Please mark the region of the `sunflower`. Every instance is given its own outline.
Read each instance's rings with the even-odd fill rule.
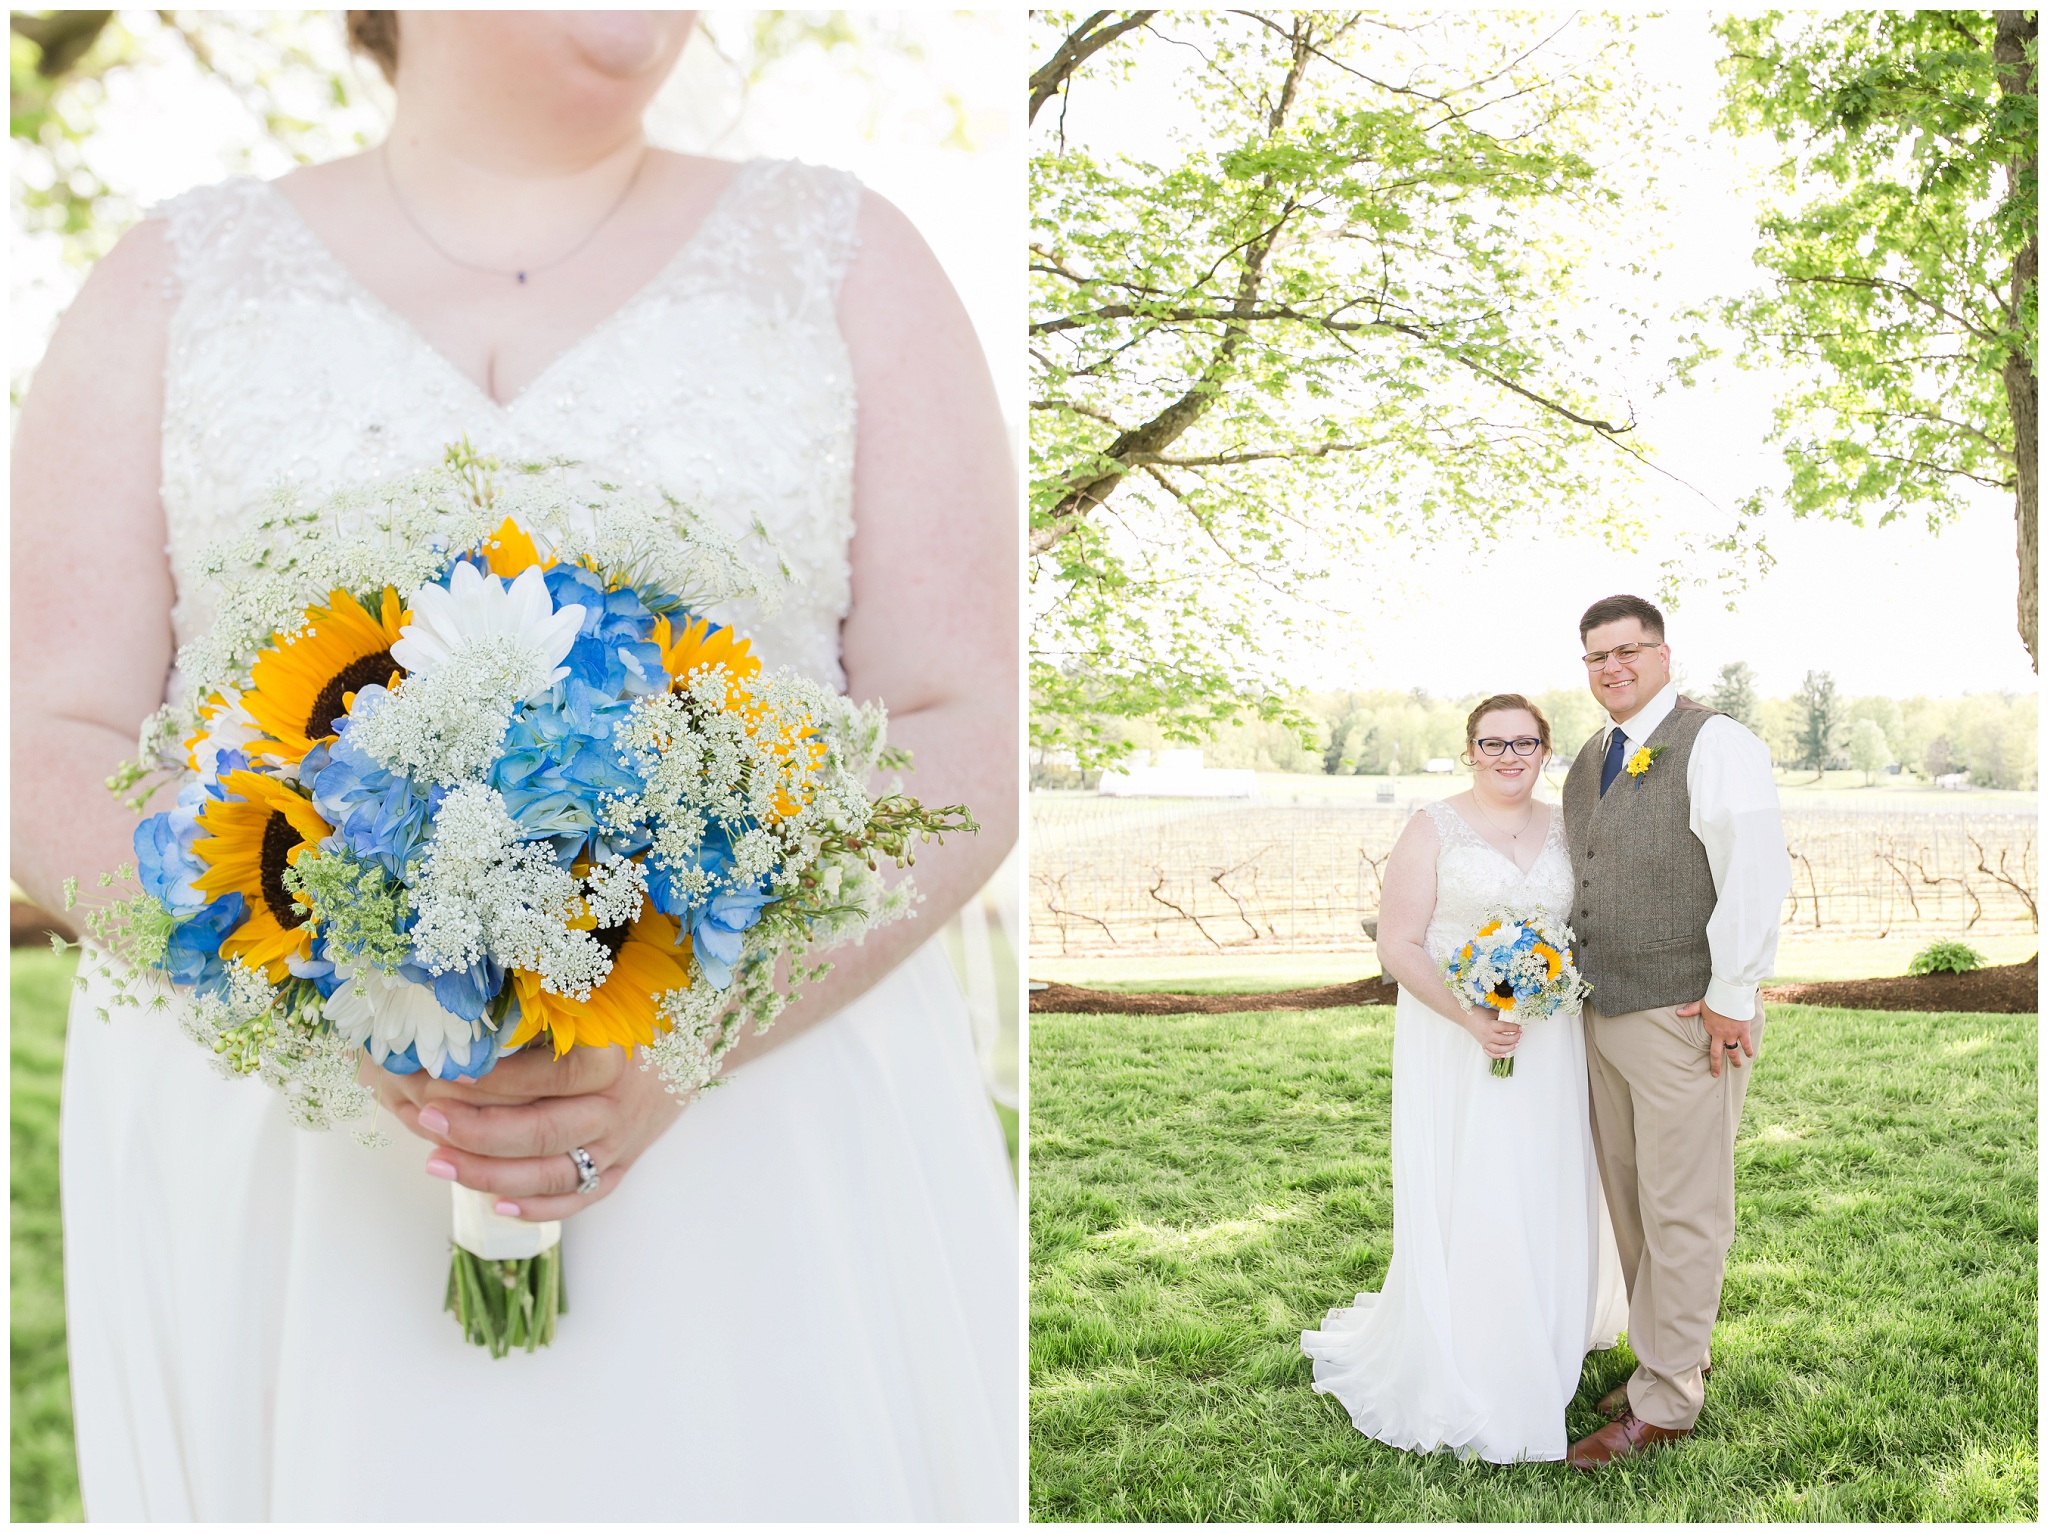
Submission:
[[[1561,972],[1563,958],[1558,951],[1547,944],[1538,942],[1532,950],[1545,961],[1547,968],[1546,982],[1555,981]]]
[[[532,537],[508,517],[484,541],[481,547],[491,574],[511,579],[531,567],[552,568],[557,561],[553,557],[543,558]]]
[[[657,997],[690,986],[687,964],[691,946],[685,936],[678,946],[679,924],[646,901],[638,918],[628,925],[593,930],[613,955],[612,969],[585,1001],[543,990],[538,974],[515,969],[513,979],[521,1020],[506,1046],[517,1047],[545,1031],[552,1037],[557,1057],[574,1046],[651,1045],[657,1032]]]
[[[274,647],[261,651],[253,666],[251,687],[242,700],[248,711],[266,735],[265,754],[296,763],[317,743],[334,737],[333,720],[348,710],[358,689],[374,684],[390,685],[400,668],[392,659],[391,648],[411,618],[393,587],[384,588],[380,613],[373,618],[349,593],[335,589],[327,607],[309,609],[307,630],[288,640],[280,635]]]
[[[663,667],[672,678],[672,690],[686,690],[689,677],[700,668],[722,665],[734,682],[742,682],[760,673],[761,661],[750,653],[750,643],[730,628],[719,628],[700,618],[687,621],[679,633],[674,633],[666,616],[654,623],[649,639],[661,650]],[[823,740],[811,734],[792,734],[785,731],[777,742],[778,776],[782,780],[775,797],[776,812],[783,817],[794,817],[807,797],[805,778],[823,763],[826,752]],[[766,710],[755,704],[742,686],[729,687],[726,706],[744,720],[749,733],[758,735],[767,718]]]
[[[722,665],[736,682],[749,679],[760,672],[762,662],[750,653],[750,643],[729,627],[716,627],[703,618],[687,620],[679,633],[675,633],[668,617],[660,617],[653,626],[649,639],[661,650],[663,667],[679,688],[694,671],[707,666]]]
[[[193,883],[211,897],[232,891],[243,895],[249,915],[221,944],[221,955],[264,968],[273,984],[289,975],[288,958],[309,956],[312,932],[308,918],[293,910],[294,897],[284,884],[283,873],[332,830],[307,800],[274,779],[246,770],[226,773],[220,784],[233,798],[207,801],[199,815],[200,837],[193,842],[193,852],[209,869]]]

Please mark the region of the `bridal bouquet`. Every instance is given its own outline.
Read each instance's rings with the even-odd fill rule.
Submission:
[[[1545,914],[1504,908],[1492,913],[1479,931],[1443,964],[1443,981],[1462,1007],[1491,1006],[1521,1025],[1576,1009],[1591,990],[1574,965],[1569,928],[1558,929]],[[1510,1079],[1515,1071],[1511,1056],[1491,1062],[1492,1074]]]
[[[906,863],[916,839],[974,828],[965,811],[867,793],[870,773],[904,761],[884,749],[885,717],[789,671],[766,671],[741,637],[694,612],[709,600],[762,593],[729,541],[682,510],[574,502],[537,467],[501,489],[492,464],[462,446],[438,473],[303,513],[283,504],[250,541],[215,558],[223,598],[212,634],[179,654],[190,704],[168,706],[145,726],[140,758],[113,781],[121,791],[165,771],[178,783],[175,806],[144,818],[135,835],[137,895],[98,911],[88,925],[108,948],[182,992],[185,1030],[230,1074],[262,1077],[304,1127],[373,1123],[375,1094],[357,1080],[364,1053],[388,1072],[472,1080],[524,1045],[644,1047],[672,1093],[705,1089],[749,1024],[759,1031],[825,966],[800,960],[909,911],[909,884],[884,885],[877,859]],[[469,1338],[497,1354],[550,1341],[562,1302],[558,1227],[499,1217],[489,1196],[458,1186],[448,1302]]]

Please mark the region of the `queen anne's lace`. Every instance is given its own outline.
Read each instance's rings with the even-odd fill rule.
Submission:
[[[499,792],[481,783],[464,783],[450,790],[436,816],[434,838],[413,900],[420,919],[410,935],[421,962],[435,973],[467,969],[491,953],[509,965],[539,973],[546,989],[585,1000],[610,971],[611,959],[606,947],[586,931],[566,929],[582,913],[580,880],[557,865],[546,842],[523,842]]]
[[[379,705],[351,718],[350,741],[386,767],[423,782],[453,783],[482,775],[493,764],[517,703],[528,694],[534,674],[547,674],[533,646],[517,635],[495,635],[469,642],[433,671],[412,677]]]

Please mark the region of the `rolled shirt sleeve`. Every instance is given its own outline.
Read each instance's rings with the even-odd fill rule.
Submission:
[[[1705,722],[1696,738],[1689,764],[1690,829],[1705,848],[1716,892],[1716,906],[1707,926],[1712,974],[1703,1002],[1714,1012],[1740,1021],[1754,1017],[1758,987],[1774,970],[1782,907],[1792,881],[1768,747],[1735,720],[1720,715]]]

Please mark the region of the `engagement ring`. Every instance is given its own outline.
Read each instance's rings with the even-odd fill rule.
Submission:
[[[579,1179],[575,1190],[578,1194],[587,1195],[595,1193],[599,1188],[600,1178],[593,1159],[585,1147],[576,1147],[566,1153],[576,1167]]]

